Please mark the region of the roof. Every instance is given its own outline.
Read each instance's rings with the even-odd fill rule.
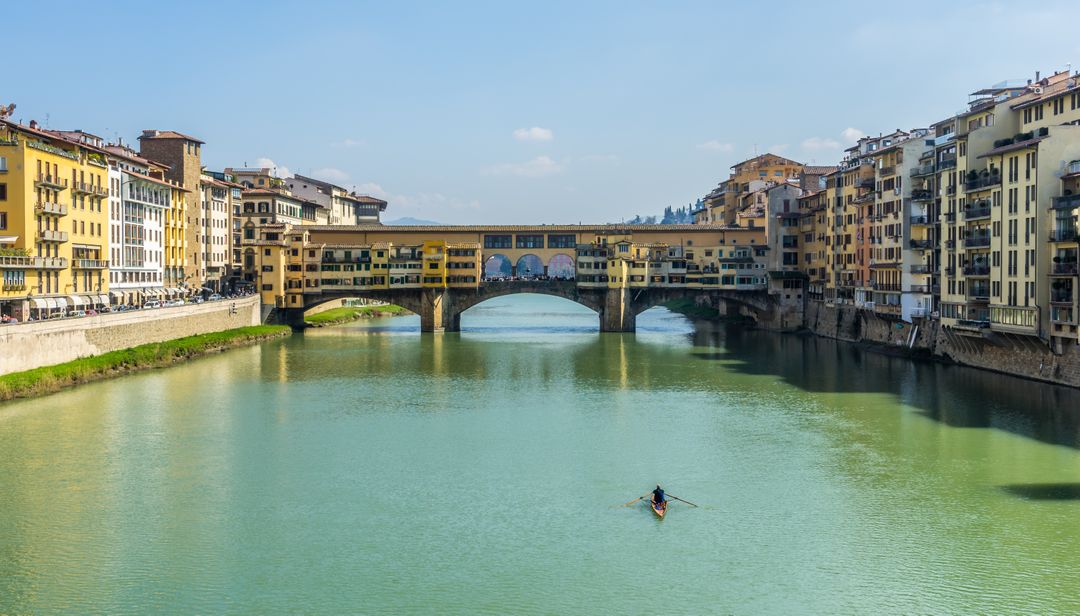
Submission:
[[[788,163],[799,166],[803,164],[768,152],[750,159],[748,159],[731,166],[730,168],[734,169],[762,159],[768,157],[774,158],[783,163]]]
[[[978,156],[977,158],[984,158],[1034,146],[1039,142],[1047,138],[1049,136],[1042,136],[998,147],[988,151]]]
[[[177,132],[178,131],[149,129],[144,131],[139,137],[140,140],[147,139],[181,139],[195,142],[199,144],[203,144],[206,143],[197,138]]]
[[[113,144],[108,144],[103,148],[110,155],[118,158],[122,158],[148,166],[163,166],[167,168],[169,167],[140,156],[131,149],[125,146]]]
[[[387,205],[387,201],[382,200],[368,195],[351,195],[350,197],[354,200],[360,203],[379,205]]]
[[[838,170],[839,166],[804,166],[803,173],[807,175],[828,175]]]

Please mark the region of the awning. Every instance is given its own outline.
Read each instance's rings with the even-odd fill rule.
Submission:
[[[53,299],[56,304],[55,309],[65,310],[68,306],[68,302],[66,298],[62,297],[58,297]]]
[[[87,306],[92,307],[96,305],[96,300],[95,296],[81,296]]]
[[[110,303],[110,299],[108,295],[100,294],[96,296],[96,302],[101,305],[108,306]]]
[[[147,296],[152,297],[162,297],[161,289],[152,288],[148,288],[150,289],[145,289]]]
[[[58,308],[58,306],[56,298],[44,298],[43,302],[44,301],[48,310],[54,310]]]
[[[67,296],[67,300],[68,304],[74,308],[77,308],[85,305],[85,301],[82,297],[76,296]]]
[[[41,310],[45,310],[49,308],[47,301],[44,299],[35,298],[31,298],[30,300],[34,309]]]
[[[126,295],[122,292],[116,291],[110,291],[108,296],[117,302],[123,302]]]

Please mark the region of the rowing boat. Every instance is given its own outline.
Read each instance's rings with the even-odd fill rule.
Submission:
[[[666,501],[662,503],[658,504],[655,502],[650,500],[650,505],[652,510],[656,515],[659,519],[663,519],[666,513],[667,507],[668,506]]]

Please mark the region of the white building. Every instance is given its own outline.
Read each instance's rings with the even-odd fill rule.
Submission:
[[[110,154],[108,176],[110,186],[109,213],[110,278],[109,287],[114,302],[138,305],[148,300],[165,298],[177,292],[164,289],[164,222],[174,186],[164,179],[165,166],[140,157],[134,150],[122,145],[109,145],[104,148]]]
[[[300,175],[295,175],[285,180],[290,193],[306,201],[312,202],[328,211],[328,224],[337,225],[380,224],[380,213],[386,209],[387,202],[367,196],[358,195],[334,184]]]
[[[231,258],[230,244],[232,209],[230,205],[232,186],[209,175],[203,174],[200,179],[200,203],[199,214],[195,223],[198,229],[197,238],[199,245],[197,269],[206,288],[214,292],[223,291]]]

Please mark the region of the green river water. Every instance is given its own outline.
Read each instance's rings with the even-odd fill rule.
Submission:
[[[595,314],[563,299],[522,296],[489,301],[465,313],[461,334],[420,335],[416,316],[385,319],[311,331],[286,339],[0,407],[0,613],[222,613],[685,614],[1080,613],[1080,396],[1077,392],[965,369],[893,358],[826,340],[694,324],[660,308],[641,315],[636,335],[599,334]],[[701,507],[674,503],[662,522],[643,506],[619,506],[658,484]]]

